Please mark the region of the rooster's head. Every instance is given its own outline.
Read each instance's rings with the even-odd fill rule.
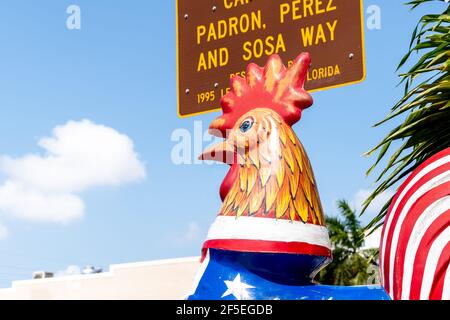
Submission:
[[[245,78],[236,76],[231,79],[231,91],[222,98],[221,103],[223,114],[210,124],[210,133],[224,138],[224,141],[205,150],[200,157],[201,159],[221,161],[230,165],[230,169],[221,186],[220,194],[223,201],[221,215],[250,216],[257,215],[274,217],[278,219],[288,219],[323,225],[323,218],[321,206],[310,163],[302,146],[291,127],[301,118],[302,111],[312,105],[312,96],[303,88],[310,63],[310,54],[304,53],[298,56],[290,67],[286,68],[278,55],[271,56],[264,68],[251,63],[247,69]]]

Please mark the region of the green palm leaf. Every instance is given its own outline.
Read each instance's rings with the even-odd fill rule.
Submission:
[[[376,260],[377,250],[371,249],[363,249],[364,241],[364,231],[358,218],[357,212],[351,209],[348,203],[343,200],[339,200],[338,205],[340,213],[340,217],[327,217],[326,221],[333,249],[333,262],[319,273],[317,279],[321,283],[339,285],[360,285],[367,284],[369,276],[369,266],[376,266]]]
[[[404,67],[408,62],[412,65],[408,71],[400,75],[401,79],[400,83],[405,85],[405,94],[394,106],[384,120],[374,125],[379,126],[406,114],[405,118],[401,124],[397,126],[377,145],[366,154],[370,155],[379,152],[375,162],[368,171],[368,175],[386,159],[386,164],[376,180],[378,184],[375,190],[364,203],[362,214],[375,198],[400,182],[424,161],[431,156],[450,146],[450,6],[443,0],[415,0],[407,3],[413,9],[428,2],[441,2],[444,8],[441,14],[429,14],[422,17],[413,31],[409,49],[399,64],[398,70]],[[391,198],[366,228],[373,231],[381,225],[392,200]],[[417,57],[414,63],[413,57]]]

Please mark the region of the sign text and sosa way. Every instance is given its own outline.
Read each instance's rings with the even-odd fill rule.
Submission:
[[[180,116],[188,116],[218,109],[220,98],[229,91],[229,78],[234,75],[244,76],[246,66],[251,62],[264,65],[268,56],[275,53],[279,54],[285,63],[290,64],[300,52],[310,52],[312,59],[312,64],[308,74],[306,88],[311,91],[360,82],[365,76],[362,0],[177,0],[177,44],[178,112]]]

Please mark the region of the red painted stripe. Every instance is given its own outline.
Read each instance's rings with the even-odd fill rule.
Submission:
[[[443,300],[443,291],[446,273],[450,264],[450,241],[444,248],[438,262],[436,272],[435,272],[433,285],[431,289],[430,296],[430,300]]]
[[[399,188],[396,193],[396,194],[393,199],[392,203],[395,203],[400,195],[404,190],[409,183],[424,169],[429,165],[447,156],[450,156],[450,148],[447,148],[428,159],[416,168],[408,177],[405,181]],[[389,217],[390,213],[392,210],[392,205],[389,209],[387,214],[385,218],[387,219]]]
[[[215,239],[205,241],[202,251],[202,262],[206,254],[207,249],[211,248],[215,249],[245,252],[272,253],[306,254],[311,255],[331,257],[331,250],[325,247],[302,242],[285,242],[273,241],[253,240],[231,239]]]
[[[447,163],[431,171],[424,176],[415,183],[400,201],[396,212],[390,212],[391,215],[394,215],[389,230],[383,230],[383,233],[388,232],[386,240],[386,250],[380,256],[382,261],[383,269],[384,284],[387,291],[389,291],[390,283],[389,278],[389,274],[392,266],[390,266],[390,258],[391,246],[393,238],[393,234],[399,218],[401,212],[408,201],[417,191],[422,186],[429,181],[435,177],[441,174],[450,170],[450,163]],[[406,181],[402,188],[403,190],[407,184]],[[401,192],[396,193],[400,194]],[[391,292],[388,293],[392,294]]]
[[[411,237],[411,234],[417,221],[427,208],[440,199],[441,199],[450,194],[450,182],[447,182],[436,187],[428,191],[421,197],[413,205],[407,214],[404,221],[403,221],[399,235],[395,262],[393,266],[391,266],[395,275],[394,284],[394,292],[400,296],[402,293],[402,287],[405,256],[408,243]],[[450,211],[441,214],[450,222]],[[432,223],[435,224],[441,222],[446,222],[439,218]]]
[[[410,299],[415,300],[420,299],[420,295],[424,272],[427,258],[428,258],[429,251],[432,245],[435,240],[446,228],[450,226],[450,221],[448,217],[449,211],[447,211],[436,220],[428,229],[421,240],[417,252],[414,262],[414,269],[413,269],[411,286],[410,295]]]

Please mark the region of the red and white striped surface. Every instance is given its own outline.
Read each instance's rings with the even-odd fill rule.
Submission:
[[[380,258],[383,286],[393,299],[441,299],[450,300],[450,147],[432,157],[417,168],[399,189],[392,203],[384,223],[380,251]]]
[[[283,219],[277,219],[257,217],[250,217],[244,216],[237,218],[234,216],[222,216],[220,214],[210,228],[202,250],[204,259],[208,249],[216,249],[248,252],[292,253],[331,257],[331,244],[329,238],[327,227],[296,221],[290,221]]]

